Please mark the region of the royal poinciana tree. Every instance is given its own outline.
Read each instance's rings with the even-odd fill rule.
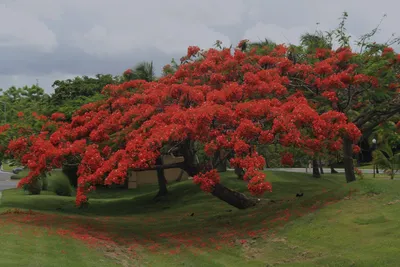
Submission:
[[[400,58],[390,47],[372,47],[362,53],[354,53],[348,48],[342,48],[336,51],[325,49],[317,49],[315,55],[307,59],[313,61],[313,68],[306,69],[303,73],[298,73],[290,77],[292,84],[295,88],[301,88],[308,99],[315,99],[316,103],[320,104],[324,102],[321,98],[325,98],[330,101],[331,109],[345,114],[363,133],[364,137],[368,138],[376,126],[393,116],[400,113],[400,95],[399,90]],[[347,138],[343,138],[343,159],[345,166],[347,182],[355,181],[351,146],[353,142]],[[296,67],[307,66],[310,63],[299,63]]]
[[[51,122],[46,116],[37,114],[35,111],[29,114],[21,112],[16,112],[17,119],[15,119],[10,123],[4,124],[0,126],[0,161],[3,161],[5,159],[10,159],[7,152],[9,144],[11,140],[23,140],[30,137],[38,134],[42,131],[48,128],[57,129],[57,125],[49,126],[57,122]],[[14,159],[19,159],[19,157]]]
[[[11,154],[32,170],[27,177],[20,181],[19,185],[34,183],[45,173],[56,167],[60,167],[64,161],[74,159],[78,164],[78,184],[76,202],[78,206],[88,202],[87,193],[100,184],[122,184],[126,182],[128,172],[132,170],[157,170],[161,194],[167,193],[163,169],[180,167],[186,171],[203,190],[238,208],[246,208],[256,203],[254,198],[247,197],[224,186],[216,169],[224,157],[229,158],[231,166],[244,169],[244,179],[251,194],[257,196],[273,189],[262,170],[266,160],[256,152],[257,145],[278,143],[287,149],[281,155],[283,164],[291,165],[293,161],[292,149],[300,149],[311,155],[327,149],[333,151],[341,149],[343,138],[354,144],[362,134],[353,123],[347,123],[347,118],[343,113],[333,110],[321,113],[306,99],[301,91],[292,93],[287,89],[300,80],[307,85],[311,73],[323,74],[320,64],[297,64],[288,57],[288,49],[282,45],[266,49],[263,54],[257,53],[256,49],[246,52],[241,51],[242,41],[238,49],[211,49],[204,51],[191,46],[178,69],[156,81],[133,80],[119,85],[108,85],[103,90],[106,99],[83,106],[72,118],[72,122],[62,122],[62,115],[53,116],[53,121],[58,121],[54,130],[44,129],[40,134],[11,141],[8,147]],[[348,50],[336,51],[324,51],[323,56],[327,55],[338,64],[345,64],[351,54]],[[355,84],[376,83],[374,78],[353,72],[355,68],[348,68],[349,79]],[[162,155],[171,153],[184,157],[183,163],[163,164]],[[326,72],[327,82],[320,81],[330,86],[341,82],[337,74]],[[203,147],[210,160],[201,163],[195,158],[199,146]]]
[[[400,113],[400,81],[400,56],[390,46],[400,43],[400,38],[392,36],[385,44],[377,44],[372,39],[379,30],[380,24],[370,32],[362,36],[354,42],[354,47],[359,52],[355,53],[350,48],[352,40],[345,27],[348,14],[344,12],[338,28],[328,32],[317,31],[312,34],[304,34],[301,38],[301,46],[291,46],[289,56],[295,62],[299,68],[303,65],[307,66],[311,64],[315,67],[306,69],[303,73],[297,73],[293,76],[289,77],[292,82],[292,91],[301,88],[307,98],[316,103],[319,111],[334,110],[345,113],[349,120],[355,124],[363,133],[362,139],[367,140],[377,126]],[[345,167],[347,181],[351,182],[355,180],[351,143],[349,139],[343,138],[343,160]],[[332,50],[335,40],[339,47],[336,51]],[[386,17],[386,14],[381,21]]]

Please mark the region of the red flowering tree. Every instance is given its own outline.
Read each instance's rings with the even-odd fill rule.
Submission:
[[[46,138],[45,136],[53,132],[59,128],[65,118],[64,114],[60,113],[55,113],[49,118],[44,115],[40,115],[33,111],[31,114],[19,112],[19,121],[13,123],[0,126],[0,154],[2,159],[5,158],[9,160],[15,161],[29,168],[36,169],[31,165],[27,165],[25,152],[29,149],[33,149],[32,145],[41,145],[36,141]],[[21,183],[21,185],[30,192],[36,194],[40,193],[40,189],[37,182],[45,176],[46,172],[36,170],[36,172],[31,174],[37,177],[29,183]],[[42,146],[40,151],[44,152],[47,148]],[[41,160],[45,159],[45,154],[43,153]],[[31,162],[32,165],[35,162]]]
[[[318,106],[324,110],[330,105],[330,109],[343,113],[363,132],[364,138],[368,137],[379,124],[400,113],[400,55],[394,53],[393,49],[385,46],[370,45],[361,53],[352,52],[349,47],[343,47],[336,50],[324,49],[316,49],[315,54],[309,54],[305,61],[299,61],[296,65],[296,71],[289,73],[293,88],[301,88],[308,99],[313,99]],[[347,182],[355,181],[353,162],[352,142],[347,138],[343,138],[343,151]],[[309,68],[311,61],[313,66]]]
[[[244,52],[239,49],[232,51],[228,49],[202,51],[197,47],[189,47],[187,55],[182,59],[182,63],[173,74],[168,74],[155,82],[132,80],[119,85],[108,85],[102,90],[107,99],[85,105],[74,114],[71,123],[57,122],[55,131],[43,130],[40,134],[11,141],[9,151],[31,169],[30,175],[20,182],[20,186],[34,182],[39,175],[59,166],[68,158],[74,157],[79,162],[76,204],[81,205],[88,201],[86,193],[100,184],[124,184],[129,170],[158,170],[161,193],[166,193],[163,169],[180,167],[186,171],[203,190],[238,208],[246,208],[256,203],[254,199],[229,189],[222,184],[216,168],[223,159],[220,152],[230,159],[231,166],[244,169],[243,179],[247,182],[250,193],[257,196],[272,190],[272,186],[266,179],[263,169],[266,160],[256,152],[257,145],[279,143],[288,150],[282,154],[282,164],[293,164],[293,156],[290,152],[290,148],[297,148],[311,154],[323,149],[336,150],[341,148],[342,136],[355,143],[362,134],[354,124],[348,123],[345,115],[337,111],[328,111],[321,114],[315,110],[301,92],[291,93],[288,89],[292,84],[290,77],[308,72],[314,65],[297,65],[287,58],[287,47],[277,46],[267,53],[260,55],[256,51]],[[170,153],[183,156],[185,162],[172,164],[163,164],[161,156]],[[199,145],[203,147],[209,159],[201,164],[196,160]],[[62,118],[62,115],[53,115],[54,119]],[[305,80],[307,77],[295,78]]]
[[[399,92],[400,84],[400,56],[389,46],[400,43],[400,37],[390,38],[385,44],[377,44],[371,40],[379,30],[379,25],[370,32],[360,37],[355,43],[359,52],[352,51],[350,47],[351,36],[346,32],[345,26],[348,14],[344,12],[338,27],[331,32],[316,32],[312,34],[305,33],[301,38],[301,46],[291,46],[288,51],[287,56],[294,64],[287,74],[291,82],[289,89],[294,92],[300,89],[313,106],[321,113],[330,110],[342,112],[362,131],[364,140],[368,139],[374,130],[379,124],[388,120],[400,112],[400,96]],[[355,180],[352,152],[356,153],[360,149],[347,139],[343,138],[343,155],[346,172],[346,178],[348,182]],[[242,48],[248,51],[255,48],[258,54],[269,55],[276,45],[266,40],[260,44],[249,44],[245,41],[242,42]],[[279,60],[269,62],[272,67],[276,64],[282,64]],[[338,49],[333,49],[335,40],[339,45]]]

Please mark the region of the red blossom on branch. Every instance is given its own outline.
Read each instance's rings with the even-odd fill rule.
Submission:
[[[61,121],[66,119],[65,115],[63,113],[57,112],[55,114],[54,112],[51,116],[51,119],[55,121],[61,120],[59,121]]]

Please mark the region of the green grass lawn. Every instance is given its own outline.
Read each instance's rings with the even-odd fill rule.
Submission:
[[[10,172],[15,168],[18,166],[13,166],[9,164],[6,162],[5,161],[2,165],[3,170],[6,171]]]
[[[94,266],[117,266],[113,259],[105,257],[101,251],[89,250],[85,244],[77,240],[64,238],[52,234],[41,226],[30,225],[26,223],[22,225],[13,223],[11,218],[3,218],[7,215],[2,215],[0,222],[1,228],[0,235],[1,249],[0,256],[1,254],[0,266],[4,267],[19,266],[75,266],[79,267]]]
[[[169,196],[162,201],[156,203],[153,198],[157,191],[157,186],[148,186],[132,190],[110,189],[99,189],[90,195],[90,206],[85,209],[74,208],[74,197],[62,197],[48,191],[35,196],[25,194],[21,189],[4,190],[0,211],[15,210],[0,216],[0,223],[5,231],[0,232],[2,245],[0,266],[203,266],[397,266],[400,259],[400,181],[384,179],[366,179],[347,185],[342,175],[324,175],[322,179],[314,179],[309,174],[278,172],[267,172],[268,178],[272,183],[274,192],[266,194],[257,207],[246,210],[238,210],[201,191],[190,180],[169,185]],[[232,173],[225,173],[223,179],[224,184],[235,190],[244,191],[247,184],[234,178]],[[305,195],[300,198],[294,197],[301,190]],[[34,213],[20,213],[30,208]]]

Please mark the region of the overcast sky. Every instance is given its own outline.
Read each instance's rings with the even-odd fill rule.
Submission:
[[[0,88],[7,88],[13,85],[19,86],[35,84],[37,79],[40,85],[50,94],[53,90],[51,86],[54,80],[70,78],[80,75],[93,75],[97,73],[106,73],[119,74],[136,63],[145,60],[153,60],[158,71],[173,58],[179,59],[190,45],[197,45],[203,48],[209,48],[219,39],[226,45],[235,44],[242,39],[258,40],[268,38],[279,43],[297,43],[302,32],[315,32],[317,22],[321,24],[317,28],[325,30],[335,28],[343,11],[347,11],[349,15],[347,28],[352,35],[358,36],[369,31],[378,24],[383,14],[388,14],[381,27],[382,31],[377,36],[377,41],[384,41],[399,29],[400,19],[397,13],[400,7],[400,2],[395,0],[273,0],[149,0],[145,1],[133,0],[0,0]]]

